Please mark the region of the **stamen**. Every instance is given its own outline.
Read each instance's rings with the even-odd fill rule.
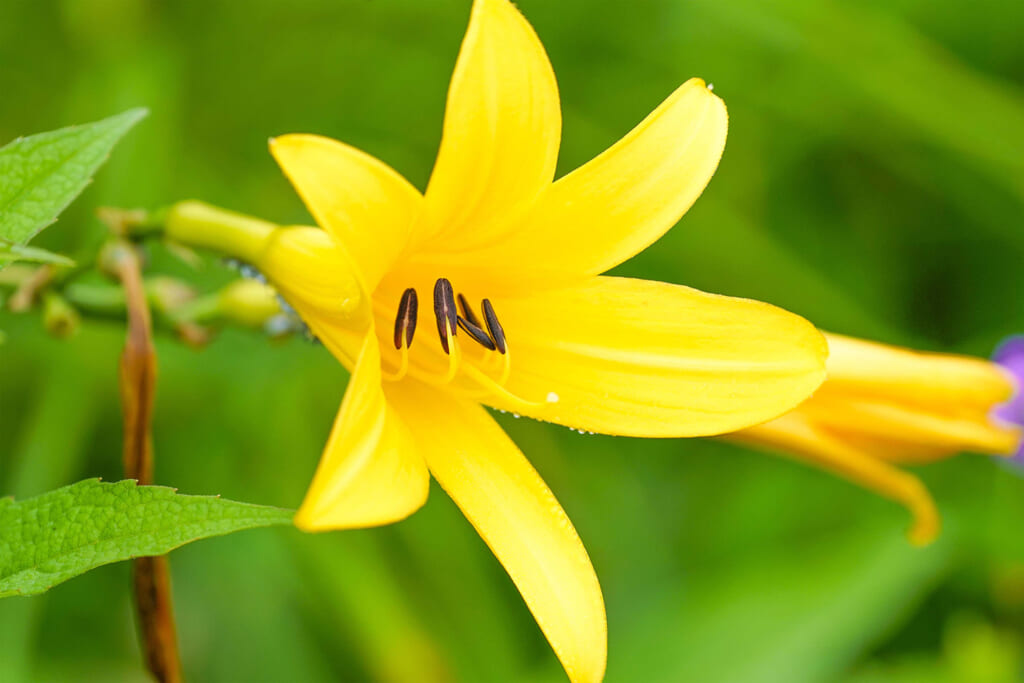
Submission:
[[[455,329],[445,320],[445,335],[443,338],[443,345],[445,350],[448,354],[449,366],[448,371],[443,381],[444,385],[450,383],[455,377],[457,373],[461,359],[461,351],[458,344],[455,339]]]
[[[459,315],[457,319],[459,326],[475,341],[489,350],[495,350],[496,346],[488,334],[475,323],[466,319]]]
[[[457,303],[463,315],[459,315],[452,286],[448,278],[438,278],[434,287],[434,312],[442,349],[448,357],[448,368],[443,378],[436,376],[423,378],[430,383],[450,384],[461,370],[490,393],[502,396],[511,403],[526,407],[543,406],[546,402],[530,401],[514,395],[503,387],[509,376],[511,367],[511,354],[505,334],[489,299],[483,299],[481,304],[486,331],[463,295],[459,293]],[[398,379],[409,373],[419,377],[423,372],[410,365],[409,350],[416,324],[417,308],[417,297],[414,289],[408,288],[402,295],[395,324],[394,339],[395,346],[401,353],[400,365],[396,375],[385,374],[385,379]],[[457,331],[460,327],[476,342],[488,350],[498,350],[502,355],[502,369],[500,380],[493,379],[470,363],[463,365],[461,349],[457,341]]]
[[[410,348],[414,335],[417,321],[418,307],[418,299],[415,289],[409,288],[404,291],[400,301],[394,327],[394,344],[396,349]]]
[[[457,329],[457,315],[453,291],[450,281],[445,278],[440,278],[435,282],[434,293],[434,308],[438,332],[441,339],[441,344],[445,353],[450,355],[449,335],[454,339]]]
[[[479,329],[483,330],[483,327],[465,298],[460,292],[457,296],[460,307],[461,308],[463,317]]]
[[[394,373],[389,373],[382,370],[382,378],[387,381],[397,381],[405,377],[409,370],[409,346],[403,345],[400,350],[400,364],[398,370]]]
[[[485,298],[482,301],[482,308],[487,328],[493,340],[498,351],[502,354],[507,354],[507,341],[503,329],[489,300]]]
[[[511,353],[506,344],[506,349],[502,356],[503,364],[501,377],[499,382],[502,386],[506,383],[510,374],[511,366]]]

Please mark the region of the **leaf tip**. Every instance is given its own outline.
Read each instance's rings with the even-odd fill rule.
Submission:
[[[133,125],[149,115],[150,111],[147,107],[137,107],[125,111],[116,117],[126,121],[129,125]]]

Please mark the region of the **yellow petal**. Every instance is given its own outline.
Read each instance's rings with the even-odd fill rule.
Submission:
[[[258,260],[258,267],[329,349],[349,370],[353,370],[367,334],[372,328],[372,305],[349,258],[323,229],[309,227],[278,228],[267,240]]]
[[[473,258],[493,272],[492,278],[524,285],[520,271],[528,267],[530,277],[597,275],[637,254],[666,233],[694,203],[713,175],[725,146],[728,113],[722,100],[710,92],[701,79],[690,79],[623,139],[593,160],[551,185],[522,222],[501,239],[479,249]],[[468,237],[467,247],[476,244],[474,236]]]
[[[421,507],[426,500],[429,486],[429,474],[412,435],[394,408],[386,401],[381,383],[379,351],[375,334],[367,335],[338,416],[311,486],[295,519],[295,525],[307,531],[365,527],[389,523],[402,519]]]
[[[449,89],[441,146],[426,194],[430,230],[450,237],[487,232],[495,221],[505,220],[523,204],[531,201],[553,178],[560,137],[561,119],[556,80],[542,45],[529,23],[508,0],[476,0]]]
[[[938,535],[940,524],[938,513],[931,496],[919,479],[851,446],[818,426],[799,412],[793,412],[770,422],[740,432],[729,438],[769,448],[781,454],[802,460],[838,475],[904,505],[912,514],[914,522],[908,535],[911,541],[919,546],[929,543]]]
[[[314,135],[288,135],[270,140],[271,152],[319,225],[326,229],[347,253],[358,268],[367,292],[371,292],[407,244],[410,230],[422,207],[422,196],[395,171],[375,158],[340,142]]]
[[[348,257],[324,230],[311,227],[278,228],[267,240],[256,266],[290,302],[308,312],[350,321],[352,326],[364,329],[369,320],[371,302],[363,289],[355,270]]]
[[[870,455],[874,458],[898,465],[922,465],[949,458],[958,454],[959,450],[914,442],[892,433],[880,434],[869,434],[847,431],[837,428],[828,428],[829,433],[850,447]]]
[[[953,453],[966,450],[995,454],[1012,453],[1019,445],[1021,433],[1018,429],[992,421],[986,412],[976,411],[972,413],[922,409],[919,403],[892,403],[881,400],[864,399],[859,396],[841,396],[832,391],[823,391],[798,409],[823,426],[839,431],[883,438],[889,435],[923,447],[940,448]],[[833,381],[831,375],[826,383],[825,388]]]
[[[928,353],[859,340],[835,334],[827,334],[830,351],[828,366],[829,379],[823,390],[830,392],[856,393],[868,397],[878,397],[890,402],[898,400],[933,407],[940,412],[955,413],[966,408],[979,408],[987,412],[997,404],[1010,398],[1014,390],[1012,381],[1004,369],[986,360],[950,354]]]
[[[580,538],[554,496],[516,446],[481,406],[448,396],[411,380],[387,387],[387,393],[411,429],[434,477],[462,510],[508,572],[566,670],[572,683],[600,682],[605,668],[607,632],[603,600],[598,582]]]
[[[810,395],[823,380],[826,351],[824,338],[805,319],[761,302],[708,294],[674,284],[599,276],[580,286],[545,293],[541,296],[496,301],[497,312],[509,339],[512,369],[507,388],[521,398],[542,402],[538,407],[519,406],[494,398],[494,406],[581,429],[612,434],[651,437],[703,436],[723,433],[768,420],[794,407]]]

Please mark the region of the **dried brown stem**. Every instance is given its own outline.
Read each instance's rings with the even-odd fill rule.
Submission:
[[[124,421],[124,437],[123,458],[126,477],[137,479],[140,484],[151,484],[153,480],[153,454],[151,429],[156,377],[156,358],[152,338],[152,326],[138,258],[130,244],[118,243],[111,246],[106,254],[107,268],[120,279],[125,296],[128,324],[126,341],[120,364],[120,384]],[[182,681],[166,556],[137,558],[134,562],[133,571],[134,594],[142,643],[148,667],[155,679],[161,683],[178,683]]]
[[[30,309],[40,294],[51,282],[56,272],[54,267],[47,264],[37,268],[27,277],[22,281],[8,301],[8,308],[13,312],[24,312]]]
[[[133,564],[133,576],[134,592],[147,667],[157,681],[161,683],[182,683],[181,667],[178,652],[167,556],[137,558]]]

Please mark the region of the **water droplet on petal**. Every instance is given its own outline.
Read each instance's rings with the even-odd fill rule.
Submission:
[[[546,399],[548,403],[557,403],[560,399],[559,395],[555,392],[548,392]]]

